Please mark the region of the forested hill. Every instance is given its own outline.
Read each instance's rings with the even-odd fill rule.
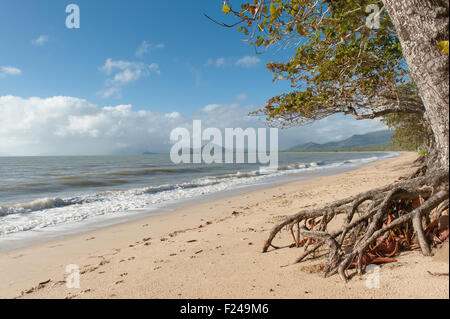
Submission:
[[[354,135],[344,140],[330,142],[322,144],[311,142],[303,144],[297,145],[287,150],[290,151],[345,151],[347,150],[360,151],[369,150],[367,151],[380,150],[388,150],[392,148],[391,143],[391,139],[394,133],[393,131],[389,130],[383,130],[381,131],[376,131],[361,135]]]

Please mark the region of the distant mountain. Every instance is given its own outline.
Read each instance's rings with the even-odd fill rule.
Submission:
[[[195,150],[199,151],[200,153],[204,150],[206,146],[211,145],[212,154],[214,154],[214,147],[222,150],[222,154],[225,154],[227,151],[232,152],[238,152],[235,146],[234,144],[233,147],[234,145],[233,149],[226,149],[225,147],[218,145],[214,143],[207,142],[202,145],[201,149],[195,149],[191,147],[190,150],[191,155],[194,151]],[[243,152],[247,152],[247,151],[246,147],[243,151]]]
[[[143,151],[142,155],[153,155],[162,154],[160,153],[152,152],[148,151],[144,152]]]
[[[383,130],[381,131],[377,131],[361,135],[354,135],[344,140],[325,143],[326,144],[320,144],[311,142],[303,144],[297,145],[289,149],[288,151],[333,151],[356,150],[387,150],[391,143],[391,139],[394,133],[393,131],[387,130]]]

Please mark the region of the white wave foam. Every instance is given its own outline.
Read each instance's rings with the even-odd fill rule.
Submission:
[[[52,208],[68,206],[77,202],[73,199],[66,199],[66,200],[58,198],[42,198],[26,203],[17,204],[0,206],[0,216],[8,215],[13,214],[28,213],[34,211],[43,210]]]
[[[279,169],[263,167],[259,170],[247,172],[240,172],[219,177],[206,177],[179,184],[149,187],[124,191],[112,191],[66,199],[54,198],[45,198],[26,203],[0,207],[0,236],[17,232],[43,228],[62,224],[73,223],[96,216],[141,209],[157,208],[169,202],[195,198],[202,195],[214,193],[246,185],[254,184],[274,177],[295,174],[310,171],[316,171],[330,169],[346,165],[353,166],[392,156],[383,156],[351,160],[327,164],[320,162],[291,164]]]

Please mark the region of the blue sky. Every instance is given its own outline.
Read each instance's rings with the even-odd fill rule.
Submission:
[[[106,126],[105,117],[112,120],[108,123],[122,120],[105,106],[129,105],[127,120],[132,127],[137,124],[131,120],[140,110],[149,112],[146,116],[156,118],[171,114],[187,120],[197,116],[209,105],[220,105],[228,116],[245,118],[247,109],[261,107],[267,99],[290,89],[287,82],[272,82],[273,75],[266,69],[266,62],[287,59],[288,51],[274,48],[262,55],[256,55],[254,49],[240,39],[240,34],[234,29],[225,28],[215,24],[203,17],[202,13],[227,21],[227,17],[221,11],[221,0],[173,1],[151,0],[82,0],[74,1],[52,0],[3,0],[0,5],[0,109],[3,115],[0,121],[3,127],[14,120],[21,123],[20,128],[0,129],[0,155],[21,154],[27,155],[54,154],[57,150],[47,146],[49,140],[66,145],[70,136],[70,142],[81,145],[89,138],[93,146],[101,134],[107,135],[101,128]],[[348,118],[338,117],[335,133],[325,123],[302,129],[293,129],[283,135],[287,146],[311,140],[325,141],[381,128],[378,122],[355,122]],[[65,25],[67,14],[64,9],[72,2],[80,7],[81,24],[79,29],[68,29]],[[165,149],[154,139],[139,147]],[[52,119],[73,129],[69,132],[59,127],[53,127]],[[54,131],[44,133],[37,126],[40,122]],[[114,134],[129,134],[128,129],[118,126]],[[77,146],[74,152],[92,153]],[[25,122],[18,112],[25,112],[29,121]],[[75,111],[73,105],[84,104]],[[51,112],[59,117],[40,112]],[[131,149],[140,151],[135,144]],[[113,147],[102,152],[112,152]],[[55,114],[54,102],[58,110]],[[247,118],[241,123],[249,123]]]
[[[203,11],[219,19],[229,18],[222,14],[220,1],[208,0],[185,1],[133,0],[123,1],[87,0],[71,1],[51,0],[3,1],[0,10],[0,37],[5,47],[0,52],[0,62],[22,69],[22,76],[2,81],[0,95],[11,94],[22,96],[48,96],[59,95],[76,96],[100,104],[117,104],[117,98],[102,99],[97,92],[104,90],[105,74],[99,70],[107,59],[159,64],[160,74],[151,74],[122,88],[122,99],[139,107],[150,107],[154,110],[191,112],[200,106],[218,102],[231,104],[239,94],[246,93],[249,103],[263,103],[282,89],[289,87],[284,83],[272,84],[272,76],[265,68],[266,62],[274,58],[274,54],[258,55],[259,62],[257,66],[248,68],[235,66],[236,61],[246,56],[255,56],[254,49],[240,40],[240,34],[236,31],[216,25],[202,16]],[[81,20],[80,29],[66,29],[65,24],[65,7],[72,2],[80,6]],[[155,48],[139,57],[134,53],[144,41],[154,46],[160,45],[165,47],[160,49]],[[225,58],[225,65],[205,67],[209,59],[215,60]],[[32,41],[43,35],[49,39],[41,45],[33,45]]]

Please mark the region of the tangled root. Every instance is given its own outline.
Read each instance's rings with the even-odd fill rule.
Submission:
[[[349,279],[345,271],[350,268],[357,268],[359,275],[363,273],[367,264],[396,261],[391,258],[399,254],[400,250],[420,248],[424,256],[431,255],[430,242],[436,242],[436,228],[437,222],[444,211],[448,210],[449,202],[448,170],[440,170],[432,173],[418,174],[414,177],[381,187],[344,199],[336,201],[320,209],[302,211],[279,222],[273,227],[268,238],[264,244],[263,252],[267,252],[269,247],[278,248],[271,243],[275,237],[283,228],[288,227],[297,247],[304,246],[304,252],[295,262],[301,262],[325,245],[328,250],[328,256],[324,270],[325,277],[338,273],[345,282]],[[344,215],[344,221],[340,229],[332,232],[327,230],[329,223],[339,215]],[[434,211],[434,221],[430,223],[431,211]]]

